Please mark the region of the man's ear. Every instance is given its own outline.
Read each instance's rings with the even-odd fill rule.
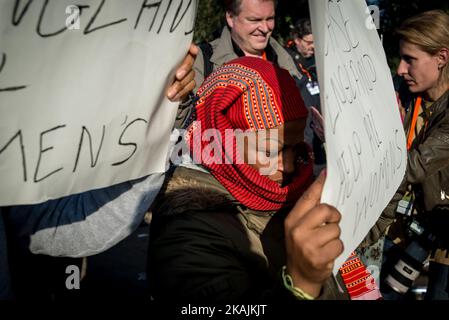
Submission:
[[[449,61],[449,52],[448,48],[441,48],[437,54],[438,62],[439,69],[440,69],[447,65]]]
[[[233,14],[231,12],[227,11],[226,14],[226,20],[228,25],[232,30],[234,23],[233,18],[234,18]]]

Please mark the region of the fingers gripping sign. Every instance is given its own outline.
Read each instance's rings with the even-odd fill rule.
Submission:
[[[322,285],[331,275],[335,259],[343,252],[343,244],[340,238],[340,230],[339,223],[342,215],[333,207],[326,204],[320,204],[320,199],[325,180],[325,175],[323,171],[317,179],[302,196],[288,215],[285,221],[285,227],[287,258],[287,271],[291,276],[295,285],[316,298],[319,295]]]
[[[192,68],[196,57],[198,53],[199,48],[192,43],[189,50],[180,66],[176,71],[175,77],[174,81],[167,91],[167,96],[172,102],[177,101],[182,101],[195,87],[195,83],[194,79],[195,73]]]

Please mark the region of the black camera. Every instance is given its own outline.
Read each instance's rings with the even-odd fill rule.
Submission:
[[[424,263],[431,251],[435,246],[437,239],[434,233],[430,231],[428,223],[422,219],[417,220],[416,216],[408,219],[406,223],[406,233],[409,239],[409,244],[400,256],[400,258],[388,275],[385,279],[386,284],[395,291],[400,294],[406,294],[423,269]]]

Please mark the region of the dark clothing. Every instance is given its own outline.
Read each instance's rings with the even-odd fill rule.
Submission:
[[[264,51],[265,51],[266,59],[271,62],[277,65],[278,65],[278,56],[276,52],[270,43],[268,43],[267,46]],[[245,54],[242,49],[238,46],[232,38],[231,37],[232,47],[235,53],[238,57],[243,57],[246,55]]]
[[[321,112],[320,99],[320,93],[312,94],[308,86],[318,86],[318,81],[315,62],[315,57],[305,58],[299,53],[294,45],[286,49],[292,58],[299,72],[303,76],[300,78],[295,78],[298,88],[299,88],[305,104],[309,111],[310,112],[310,107],[314,107]],[[311,145],[312,145],[315,158],[315,164],[322,165],[326,163],[326,157],[323,143],[313,130],[311,126],[312,117],[310,113],[308,118],[305,131],[305,141]]]
[[[296,299],[283,286],[280,271],[285,262],[284,231],[283,221],[289,210],[283,210],[276,212],[266,212],[249,210],[236,201],[222,185],[208,172],[178,167],[164,187],[153,208],[153,218],[150,235],[150,247],[149,274],[151,293],[156,300],[221,301],[251,300],[256,301],[283,301]],[[332,277],[326,284],[320,299],[348,299],[347,294],[339,291],[337,283]],[[340,278],[340,288],[345,288]]]
[[[318,79],[317,78],[316,74],[316,66],[315,59],[314,55],[308,58],[303,57],[298,51],[294,45],[288,48],[287,49],[287,50],[297,65],[299,64],[303,66],[304,68],[308,70],[314,80]]]
[[[314,56],[309,58],[305,58],[297,51],[295,47],[291,47],[286,49],[294,61],[299,73],[303,76],[297,81],[301,90],[301,94],[307,107],[314,106],[320,111],[320,95],[316,94],[312,95],[307,88],[308,83],[318,82],[316,71],[315,59]]]
[[[406,112],[407,112],[412,100],[413,100],[413,94],[410,92],[407,84],[401,76],[395,75],[393,78],[393,82],[395,91],[399,94],[399,99]]]
[[[429,283],[425,299],[449,299],[448,275],[449,263],[448,255],[449,243],[448,229],[449,225],[449,102],[449,90],[430,106],[427,122],[416,137],[408,154],[407,181],[411,185],[415,195],[415,206],[419,215],[426,223],[430,232],[437,237],[433,247],[429,269]],[[404,121],[405,127],[409,129],[415,101],[412,101]]]
[[[11,282],[9,269],[9,265],[7,251],[7,245],[6,232],[3,219],[2,208],[0,208],[0,301],[5,300],[12,299]]]
[[[449,259],[447,255],[449,244],[449,237],[447,232],[449,225],[449,109],[448,101],[449,92],[449,90],[431,105],[428,111],[423,113],[425,119],[424,124],[413,142],[408,154],[407,170],[403,183],[388,207],[396,208],[398,202],[407,189],[411,188],[415,196],[414,205],[416,212],[415,217],[428,233],[432,234],[437,238],[430,242],[424,241],[406,230],[409,218],[401,214],[396,214],[395,220],[388,232],[388,237],[399,244],[398,250],[387,252],[386,264],[382,267],[381,278],[389,274],[398,260],[402,250],[412,241],[416,241],[430,254],[429,279],[426,299],[449,299],[448,281]],[[412,118],[415,106],[416,97],[403,104],[407,111],[404,121],[404,125],[407,135],[410,130]],[[385,210],[382,216],[388,222],[388,215],[391,219],[393,211]],[[397,299],[398,295],[391,291],[392,296]],[[390,299],[389,295],[385,295],[385,299]]]
[[[370,231],[361,243],[359,247],[366,247],[370,246],[384,236],[386,232],[388,227],[392,225],[395,220],[396,216],[396,211],[398,204],[398,202],[402,199],[406,192],[406,184],[404,179],[400,186],[391,200],[387,206],[383,211],[376,223],[370,230]]]

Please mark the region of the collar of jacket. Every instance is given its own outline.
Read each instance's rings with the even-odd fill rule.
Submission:
[[[221,37],[211,42],[211,44],[213,47],[213,53],[210,59],[210,61],[214,64],[215,68],[224,64],[234,59],[239,58],[233,47],[231,34],[228,27],[226,25],[222,31]],[[300,80],[302,77],[301,73],[297,70],[296,65],[289,53],[272,37],[270,37],[269,44],[270,50],[271,50],[276,63],[281,67],[287,70],[291,75],[296,77]]]
[[[264,51],[265,51],[266,57],[268,61],[272,62],[277,65],[278,65],[277,59],[277,55],[276,53],[271,46],[269,42],[268,44]],[[231,39],[233,50],[237,55],[238,57],[242,57],[246,55],[244,53],[243,51],[233,39],[231,37]]]
[[[431,115],[428,120],[427,127],[432,127],[433,122],[437,119],[439,119],[442,113],[446,111],[449,107],[449,90],[447,90],[439,99],[432,104],[431,109],[432,114]],[[410,126],[413,109],[412,106],[415,104],[416,98],[415,96],[410,103],[407,114],[404,120],[404,127],[407,131]]]
[[[236,54],[232,45],[232,41],[231,34],[227,26],[225,26],[222,32],[221,37],[217,39],[217,44],[213,51],[210,61],[215,65],[220,66],[234,59],[238,58],[238,55]]]
[[[299,63],[305,67],[306,66],[308,61],[306,57],[305,59],[297,49],[295,45],[293,46],[285,49],[291,52],[291,55],[296,63]]]
[[[446,110],[447,110],[449,106],[448,102],[449,96],[449,88],[438,100],[434,102],[430,108],[430,110],[432,113],[430,117],[429,118],[429,126],[433,119],[434,119],[440,114]]]

